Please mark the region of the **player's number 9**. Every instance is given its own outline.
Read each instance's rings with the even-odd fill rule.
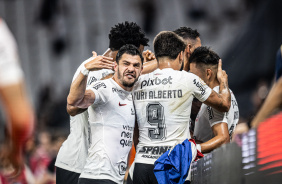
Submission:
[[[148,136],[153,140],[157,140],[164,139],[165,137],[165,132],[164,113],[164,108],[161,104],[157,103],[149,103],[146,108],[147,122],[154,128],[149,128],[148,131]]]

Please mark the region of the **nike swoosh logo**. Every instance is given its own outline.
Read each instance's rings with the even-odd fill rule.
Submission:
[[[119,101],[119,106],[124,106],[128,104],[121,104]]]

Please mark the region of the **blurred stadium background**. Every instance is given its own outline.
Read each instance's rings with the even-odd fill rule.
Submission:
[[[4,19],[14,35],[18,44],[21,65],[25,74],[26,84],[37,115],[37,133],[45,131],[66,136],[69,132],[69,117],[66,111],[66,99],[73,75],[80,63],[91,56],[93,50],[100,54],[108,48],[108,34],[111,27],[120,22],[133,21],[140,25],[149,37],[151,46],[147,49],[153,50],[152,43],[154,36],[162,30],[173,30],[181,26],[187,26],[198,30],[201,35],[202,45],[209,46],[223,58],[223,68],[227,71],[229,78],[229,84],[237,99],[240,111],[241,122],[249,122],[257,111],[267,94],[274,78],[275,59],[276,53],[282,42],[282,1],[272,0],[170,0],[0,0],[0,16]],[[1,130],[0,135],[3,135],[4,127],[3,114],[1,120]],[[48,135],[41,135],[43,143]]]

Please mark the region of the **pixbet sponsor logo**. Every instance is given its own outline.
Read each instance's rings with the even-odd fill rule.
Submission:
[[[172,77],[170,76],[167,78],[165,78],[161,79],[157,77],[154,79],[150,79],[150,78],[147,80],[142,81],[141,84],[141,89],[146,86],[160,85],[160,84],[164,85],[168,84],[172,84],[171,79],[172,81]]]

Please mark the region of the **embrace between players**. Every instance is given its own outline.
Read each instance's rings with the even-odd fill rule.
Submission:
[[[154,175],[154,163],[161,155],[183,141],[191,138],[193,134],[197,142],[202,144],[191,144],[191,152],[194,161],[199,151],[207,153],[225,143],[229,142],[233,131],[238,121],[239,112],[236,100],[228,86],[227,74],[222,69],[222,63],[218,55],[206,47],[202,47],[198,32],[189,28],[182,27],[174,31],[162,31],[155,37],[153,42],[154,54],[150,51],[142,52],[149,41],[139,26],[134,23],[125,22],[117,25],[111,29],[109,36],[110,41],[109,48],[104,54],[99,56],[94,52],[92,57],[82,63],[75,73],[67,100],[67,109],[70,116],[71,132],[68,138],[63,144],[58,154],[56,162],[56,177],[57,183],[77,183],[81,184],[96,183],[102,184],[123,183],[127,167],[128,155],[133,143],[136,148],[136,153],[134,161],[130,168],[126,183],[158,183],[159,179]],[[203,103],[195,121],[195,131],[190,131],[190,118],[192,102],[195,97]],[[187,172],[184,179],[189,184],[190,176]]]

